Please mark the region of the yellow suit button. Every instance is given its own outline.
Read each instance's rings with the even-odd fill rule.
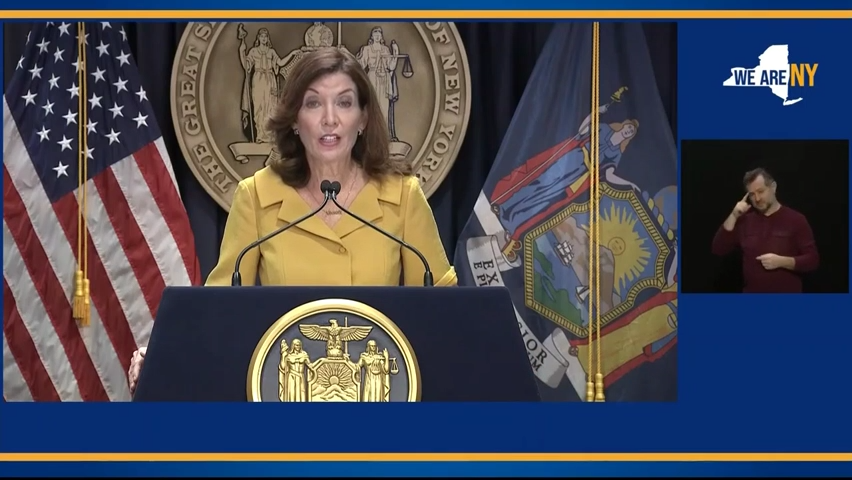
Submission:
[[[347,251],[345,247],[341,246],[340,248],[339,246],[339,252],[342,253],[346,253]]]

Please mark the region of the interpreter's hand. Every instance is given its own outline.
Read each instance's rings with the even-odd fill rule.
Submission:
[[[131,394],[135,392],[136,387],[147,350],[147,347],[142,347],[133,353],[133,355],[129,369],[128,374],[129,385]]]
[[[732,212],[733,216],[737,218],[748,211],[752,207],[748,202],[747,204],[748,192],[735,206]]]
[[[783,257],[772,253],[766,253],[755,258],[761,262],[762,266],[767,270],[772,270],[777,269],[782,267]]]

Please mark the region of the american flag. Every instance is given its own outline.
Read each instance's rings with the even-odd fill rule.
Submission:
[[[130,50],[124,27],[106,22],[86,23],[83,29],[77,23],[51,22],[34,25],[28,36],[25,51],[4,94],[3,341],[3,391],[5,400],[64,401],[121,401],[130,399],[127,372],[134,349],[146,345],[164,287],[174,285],[198,285],[200,276],[193,237],[163,140]],[[91,301],[89,326],[75,321],[72,310],[78,264],[78,211],[79,201],[78,156],[82,152],[88,160],[84,207],[88,238],[85,247]],[[79,31],[84,31],[85,57],[78,58]],[[84,128],[78,103],[82,97],[88,116]],[[86,80],[81,83],[77,76],[82,66]],[[82,134],[88,143],[81,146]]]

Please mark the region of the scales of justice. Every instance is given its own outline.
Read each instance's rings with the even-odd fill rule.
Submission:
[[[286,338],[280,341],[279,384],[279,400],[283,402],[390,402],[391,376],[399,373],[397,358],[390,358],[386,348],[379,351],[376,339],[368,339],[364,350],[354,362],[349,355],[348,343],[367,339],[374,326],[348,325],[348,317],[344,317],[344,325],[340,326],[337,319],[331,318],[328,325],[300,324],[299,330],[305,339],[326,342],[326,356],[312,360],[303,347],[303,339],[295,338],[288,347]]]

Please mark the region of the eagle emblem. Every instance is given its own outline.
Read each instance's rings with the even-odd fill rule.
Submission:
[[[339,326],[337,319],[330,319],[328,326],[312,324],[303,324],[298,326],[300,331],[307,339],[318,341],[326,341],[326,353],[328,358],[344,358],[343,342],[352,342],[364,340],[372,330],[373,326]]]

